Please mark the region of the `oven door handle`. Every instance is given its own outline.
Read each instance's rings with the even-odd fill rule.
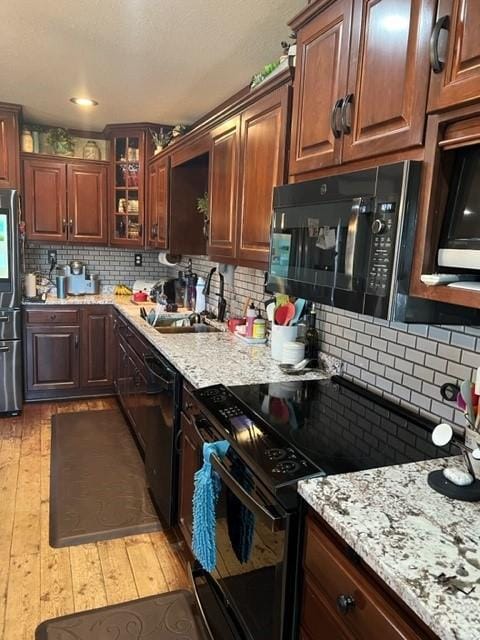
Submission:
[[[210,460],[213,468],[218,474],[222,481],[243,504],[252,512],[268,522],[272,532],[277,532],[285,529],[286,521],[286,517],[282,515],[275,515],[265,506],[260,503],[244,489],[240,483],[229,474],[216,455],[212,454]]]
[[[192,589],[196,603],[198,609],[206,632],[208,633],[209,640],[215,640],[207,620],[198,592],[193,573],[192,567],[190,562],[187,562],[187,568],[188,576]]]

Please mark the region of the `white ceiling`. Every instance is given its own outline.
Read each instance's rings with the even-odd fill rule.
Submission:
[[[21,103],[27,120],[70,127],[99,130],[107,123],[148,121],[165,123],[192,122],[247,84],[253,74],[280,55],[280,42],[290,34],[286,23],[306,4],[306,0],[8,0],[3,2],[0,26],[0,101]],[[99,101],[99,106],[85,110],[68,102],[71,96],[89,96]]]

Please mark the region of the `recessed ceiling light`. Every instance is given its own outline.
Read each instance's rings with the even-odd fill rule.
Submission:
[[[98,102],[92,99],[88,98],[77,97],[73,97],[69,100],[73,103],[79,106],[97,106]]]

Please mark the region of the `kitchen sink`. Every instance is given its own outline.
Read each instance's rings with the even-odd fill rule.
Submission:
[[[202,323],[199,324],[179,326],[156,326],[155,329],[158,332],[164,334],[173,334],[196,333],[206,333],[219,332],[220,330],[213,326]]]

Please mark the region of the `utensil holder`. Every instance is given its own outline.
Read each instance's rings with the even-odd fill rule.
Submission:
[[[293,341],[297,338],[298,330],[297,325],[291,326],[277,325],[273,323],[271,330],[271,354],[273,359],[276,360],[281,361],[283,357],[283,347],[285,343]]]

